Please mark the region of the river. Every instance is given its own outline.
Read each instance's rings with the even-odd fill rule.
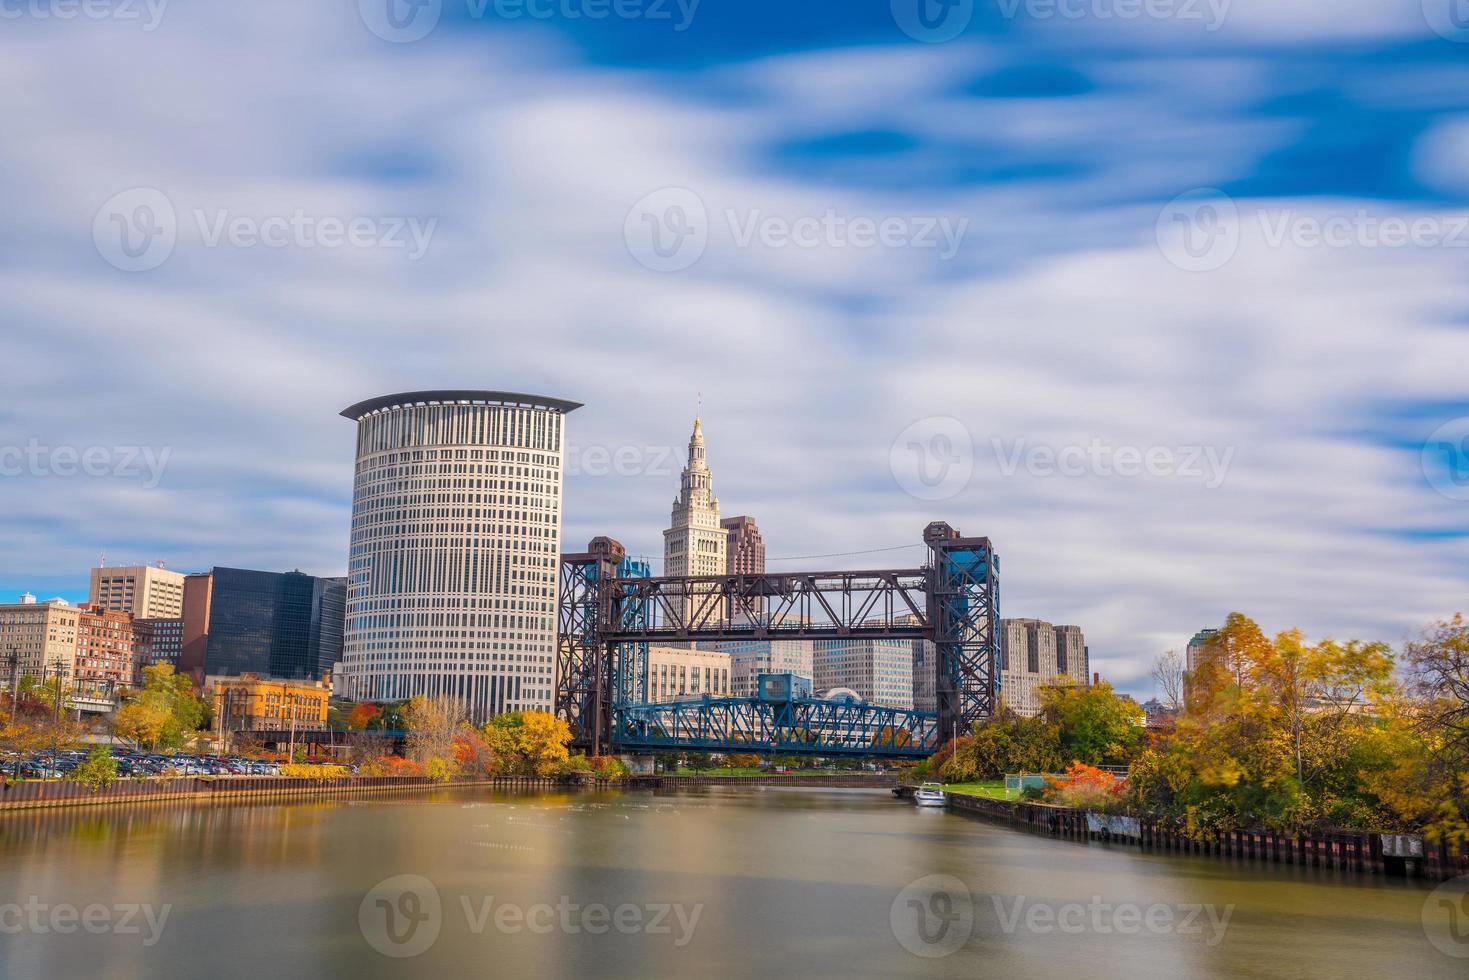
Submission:
[[[1421,923],[1430,888],[1420,883],[1314,870],[1143,853],[1134,848],[1051,840],[940,810],[920,809],[880,791],[716,787],[685,791],[519,795],[471,790],[306,803],[149,805],[0,814],[0,975],[5,978],[422,977],[787,977],[1144,978],[1469,976],[1469,959],[1454,959],[1431,946]]]

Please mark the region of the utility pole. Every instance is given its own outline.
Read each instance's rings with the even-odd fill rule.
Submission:
[[[15,721],[18,697],[17,682],[19,655],[16,645],[11,644],[7,658],[10,670],[10,677],[9,690],[11,702],[11,708],[10,719],[13,725]]]
[[[58,764],[59,760],[59,745],[63,671],[65,666],[64,661],[59,657],[53,662],[56,672],[56,683],[53,722],[53,749],[52,770],[59,774]],[[46,672],[43,667],[43,677]]]

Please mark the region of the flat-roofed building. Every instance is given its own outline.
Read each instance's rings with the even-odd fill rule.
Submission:
[[[185,575],[165,568],[161,565],[104,566],[93,568],[90,575],[89,604],[100,608],[128,612],[135,618],[176,618],[183,615]]]
[[[245,731],[284,731],[292,729],[301,732],[325,730],[332,686],[327,678],[319,681],[262,677],[253,673],[244,673],[237,676],[209,677],[206,689],[211,690],[216,708],[216,728],[221,734]]]
[[[85,604],[79,607],[74,671],[71,684],[77,691],[95,695],[109,696],[120,689],[133,686],[138,676],[137,635],[134,619],[129,612]]]
[[[648,701],[659,702],[701,697],[706,694],[716,697],[730,696],[731,688],[731,657],[727,652],[666,646],[649,645]]]
[[[70,684],[74,675],[81,610],[58,598],[39,603],[28,592],[18,603],[0,605],[0,678],[0,682],[9,685],[11,674],[10,655],[15,654],[14,674],[17,679],[27,676],[39,679],[60,670],[66,683]]]

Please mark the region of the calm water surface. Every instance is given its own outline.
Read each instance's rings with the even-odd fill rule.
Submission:
[[[349,802],[141,808],[0,814],[0,977],[399,977],[909,976],[982,978],[1079,977],[1469,977],[1469,960],[1447,958],[1426,941],[1420,920],[1429,888],[1401,881],[1144,854],[1136,850],[1049,840],[938,810],[921,810],[878,791],[718,788],[703,791],[536,795],[460,791]]]

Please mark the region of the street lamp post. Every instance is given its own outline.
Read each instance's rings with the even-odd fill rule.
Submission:
[[[13,725],[15,721],[18,696],[18,682],[17,678],[19,659],[18,649],[13,643],[9,648],[7,659],[10,670],[10,677],[9,690],[11,702],[11,708],[10,719]]]
[[[56,672],[56,681],[54,711],[53,716],[53,749],[52,770],[59,775],[59,747],[63,673],[65,666],[64,661],[59,657],[51,663]],[[43,667],[43,679],[45,673]]]

